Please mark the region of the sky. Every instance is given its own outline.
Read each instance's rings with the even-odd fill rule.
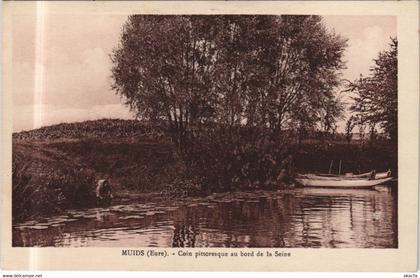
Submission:
[[[12,26],[13,126],[15,132],[37,128],[58,123],[110,118],[132,119],[133,115],[111,88],[111,66],[110,55],[118,43],[122,27],[128,16],[123,15],[43,15],[39,16],[19,15],[13,17]],[[343,79],[354,80],[361,74],[366,75],[373,64],[372,60],[381,51],[387,48],[391,38],[396,36],[396,18],[391,16],[324,16],[325,23],[328,28],[348,39],[348,46],[344,58],[347,63],[347,69],[343,71]]]

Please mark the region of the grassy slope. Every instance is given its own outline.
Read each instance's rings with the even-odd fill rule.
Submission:
[[[108,120],[99,120],[80,123],[62,124],[14,134],[13,139],[13,213],[14,221],[19,221],[29,217],[55,212],[71,207],[81,207],[94,205],[94,192],[96,179],[109,178],[117,195],[123,192],[149,192],[160,191],[176,174],[180,169],[173,151],[172,147],[162,136],[136,121]]]

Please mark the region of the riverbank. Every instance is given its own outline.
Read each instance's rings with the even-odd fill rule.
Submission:
[[[45,215],[60,213],[73,208],[86,208],[95,206],[95,189],[97,179],[107,179],[111,182],[116,199],[125,202],[136,202],[135,198],[152,197],[160,197],[183,200],[186,196],[210,196],[222,191],[240,191],[266,189],[275,189],[279,184],[269,184],[266,188],[256,180],[225,190],[221,187],[216,191],[202,185],[199,181],[188,178],[189,170],[178,156],[172,143],[162,134],[137,121],[109,120],[100,120],[80,123],[64,124],[13,134],[13,153],[12,198],[13,224]],[[371,171],[375,165],[377,172],[396,168],[396,153],[392,152],[392,148],[385,145],[348,144],[323,142],[311,142],[291,147],[292,167],[295,172],[327,171],[331,159],[344,160],[342,172]],[[250,169],[239,168],[238,172],[243,178]]]
[[[139,193],[160,192],[168,182],[178,175],[179,165],[171,144],[158,133],[137,121],[107,120],[99,120],[80,123],[64,124],[13,134],[12,183],[12,200],[13,222],[20,221],[38,216],[61,212],[71,208],[92,207],[95,203],[95,193],[96,181],[100,179],[108,179],[111,183],[116,196],[121,192]]]

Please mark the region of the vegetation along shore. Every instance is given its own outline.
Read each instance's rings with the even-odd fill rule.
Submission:
[[[106,119],[79,123],[63,124],[13,134],[13,221],[18,222],[31,218],[53,213],[61,213],[70,208],[91,207],[95,205],[95,191],[96,181],[101,178],[107,178],[112,182],[116,201],[126,199],[134,201],[145,195],[155,198],[173,198],[178,199],[190,196],[203,196],[216,192],[223,192],[229,189],[222,186],[217,187],[210,184],[198,183],[194,178],[184,162],[177,153],[174,145],[169,139],[138,121]],[[343,140],[329,140],[322,141],[308,140],[299,145],[296,140],[293,149],[293,172],[307,172],[312,171],[327,172],[332,158],[344,160],[342,172],[362,172],[371,169],[371,165],[377,165],[378,169],[396,169],[396,154],[389,142],[378,141],[374,144],[360,141],[355,141],[350,144]],[[258,176],[265,172],[249,174],[249,178],[244,176],[246,169],[260,167],[264,169],[268,162],[267,157],[260,157],[259,161],[250,158],[248,162],[240,162],[245,169],[237,169],[237,180],[232,179],[230,191],[265,189],[271,190],[285,187],[275,181],[278,172],[273,170],[272,180]],[[219,165],[208,166],[208,171],[213,175],[225,162],[227,166],[233,159],[228,158]],[[285,166],[280,159],[274,163],[277,170]],[[333,173],[338,171],[337,164],[333,168]],[[216,175],[215,180],[222,178]]]

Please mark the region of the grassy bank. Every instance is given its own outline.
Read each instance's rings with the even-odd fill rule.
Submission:
[[[117,196],[121,192],[154,192],[162,190],[168,182],[176,177],[181,169],[171,144],[161,138],[161,135],[134,121],[103,120],[80,123],[65,124],[14,134],[13,139],[13,221],[19,221],[39,215],[58,212],[73,207],[86,207],[95,204],[94,192],[96,180],[106,178],[111,181]]]

